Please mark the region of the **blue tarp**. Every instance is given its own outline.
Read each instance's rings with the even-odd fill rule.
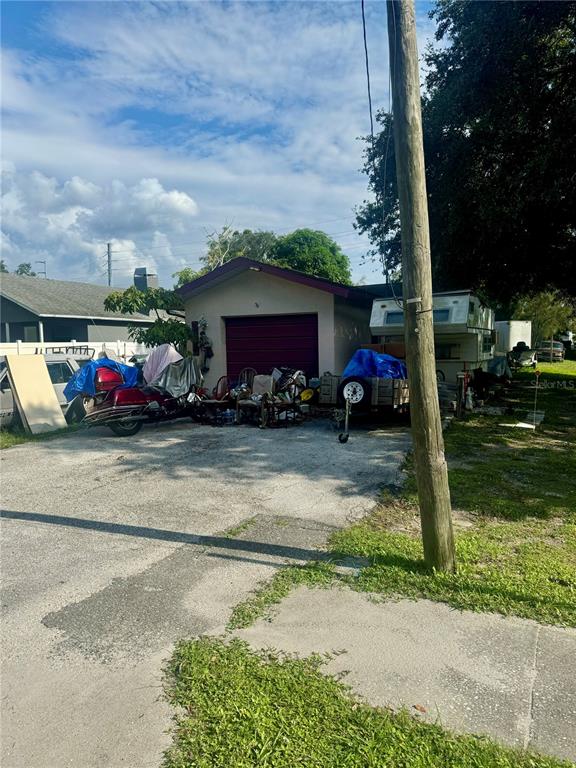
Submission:
[[[347,365],[342,375],[344,379],[352,376],[369,377],[376,377],[390,379],[407,379],[407,370],[404,362],[392,356],[385,354],[376,352],[370,349],[359,349],[354,354]]]
[[[125,365],[106,358],[101,358],[87,363],[74,374],[67,384],[64,390],[64,394],[68,402],[72,401],[79,394],[96,395],[95,384],[95,373],[98,368],[106,367],[121,373],[124,379],[124,386],[136,386],[139,372],[137,367]]]

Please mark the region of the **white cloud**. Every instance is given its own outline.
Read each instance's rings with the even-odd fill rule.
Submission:
[[[115,266],[123,282],[128,282],[131,270],[145,259],[148,266],[157,267],[159,260],[154,252],[159,244],[163,245],[161,265],[173,270],[180,265],[180,260],[171,254],[170,237],[185,232],[197,213],[196,203],[189,195],[177,190],[166,190],[156,178],[146,178],[131,186],[116,180],[105,186],[99,186],[78,177],[60,182],[39,172],[19,173],[13,167],[4,171],[3,218],[3,255],[16,265],[17,261],[33,261],[38,258],[47,258],[51,277],[75,274],[83,266],[93,277],[102,278],[105,264],[106,242],[112,242]]]
[[[378,271],[358,266],[366,243],[352,233],[353,209],[366,195],[359,136],[368,133],[369,124],[360,17],[356,3],[203,3],[56,3],[42,20],[42,32],[50,41],[52,54],[8,50],[4,67],[4,154],[19,170],[6,197],[8,233],[18,244],[48,253],[60,275],[98,265],[103,244],[109,239],[124,244],[123,265],[136,253],[154,259],[166,283],[170,270],[200,255],[205,229],[214,230],[228,221],[239,227],[286,229],[298,226],[319,226],[331,233],[345,233],[339,240],[348,247],[357,278],[379,279]],[[368,8],[374,106],[388,105],[385,4],[371,4]],[[58,46],[65,46],[66,56],[59,58]]]

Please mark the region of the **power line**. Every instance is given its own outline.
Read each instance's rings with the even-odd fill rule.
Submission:
[[[363,27],[363,37],[365,57],[365,63],[367,83],[367,89],[369,106],[370,126],[370,130],[372,145],[374,148],[374,133],[373,114],[371,92],[369,60],[367,38],[365,10],[365,4],[364,0],[361,0],[362,23]]]
[[[127,249],[125,250],[111,251],[112,255],[125,253],[130,255],[121,256],[114,258],[114,262],[136,258],[144,259],[149,258],[149,254],[138,250],[131,250]],[[348,230],[338,233],[324,233],[333,239],[347,236],[357,234],[357,230]],[[175,253],[175,249],[184,247],[183,244],[170,245],[163,246],[153,246],[145,250],[153,250],[157,248],[164,248],[169,249],[172,255],[180,255]],[[200,258],[205,255],[205,251],[200,252],[186,254],[192,257]]]
[[[385,211],[387,166],[389,145],[392,123],[392,87],[391,79],[392,65],[389,63],[389,110],[388,129],[385,147],[383,188],[381,204],[382,222],[381,263],[386,282],[390,284],[389,273],[386,258]],[[362,21],[367,85],[371,132],[371,157],[375,184],[377,184],[377,171],[375,155],[375,140],[373,126],[373,114],[371,93],[370,74],[366,28],[364,0],[361,0]],[[396,37],[394,34],[394,49],[390,58],[396,66]],[[394,30],[396,32],[396,24],[394,4],[392,1],[392,11]],[[392,293],[394,301],[402,309],[402,304],[396,296],[392,286]]]
[[[171,250],[178,247],[185,247],[189,245],[206,245],[206,239],[171,243],[163,245],[148,246],[147,250],[155,250],[168,248]],[[296,229],[312,229],[332,223],[337,223],[343,221],[349,221],[351,217],[342,217],[344,218],[334,219],[314,224],[310,224],[296,227]],[[294,226],[272,230],[260,228],[252,231],[271,231],[275,233],[280,233],[294,231]],[[112,249],[112,254],[127,253],[133,253],[132,249]],[[330,237],[340,236],[340,234],[346,234],[351,233],[356,230],[335,234],[327,233]]]

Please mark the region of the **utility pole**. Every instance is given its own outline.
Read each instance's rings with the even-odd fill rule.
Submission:
[[[107,243],[107,276],[108,286],[112,286],[112,256],[111,243]]]
[[[441,571],[454,571],[455,559],[450,496],[438,397],[434,347],[432,289],[429,228],[425,177],[419,75],[414,0],[387,0],[387,11],[393,107],[394,136],[401,226],[404,322],[407,364],[409,375],[412,433],[425,562],[428,567]]]

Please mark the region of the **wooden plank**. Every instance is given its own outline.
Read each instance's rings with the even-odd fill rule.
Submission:
[[[45,358],[41,355],[7,355],[6,363],[14,400],[20,413],[25,430],[33,434],[38,434],[52,431],[66,427],[66,422],[47,369]]]

